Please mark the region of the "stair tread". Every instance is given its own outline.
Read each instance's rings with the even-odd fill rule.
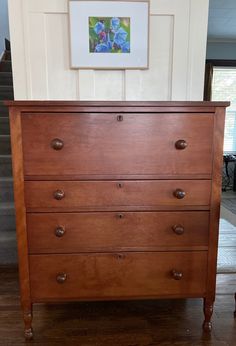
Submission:
[[[1,230],[0,235],[0,243],[1,241],[4,242],[2,241],[6,242],[5,241],[9,242],[17,240],[16,239],[16,230],[14,229],[10,230]]]
[[[14,203],[15,202],[2,202],[0,205],[0,213],[9,210],[9,211],[13,211],[15,210]]]
[[[13,91],[13,86],[11,85],[0,85],[0,92],[2,90],[6,90]]]
[[[1,177],[0,175],[0,182],[13,182],[13,177]]]
[[[0,63],[0,71],[9,72],[13,71],[12,70],[11,60],[2,60]]]
[[[12,177],[12,156],[7,154],[6,155],[2,154],[0,156],[0,176],[3,177]]]
[[[0,160],[11,160],[12,159],[12,155],[6,154],[7,155],[0,154]]]
[[[1,64],[7,64],[7,65],[11,64],[11,60],[3,60],[2,59]]]
[[[3,112],[8,113],[8,107],[4,105],[4,100],[0,100],[0,107],[1,111],[5,111]]]
[[[0,75],[8,76],[12,76],[12,72],[10,71],[0,71]]]
[[[11,134],[10,133],[9,119],[6,117],[0,117],[0,134],[7,135]]]

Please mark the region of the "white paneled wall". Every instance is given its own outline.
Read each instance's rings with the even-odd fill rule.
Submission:
[[[70,70],[68,11],[68,0],[8,0],[9,4],[10,37],[12,48],[14,87],[15,99],[34,99],[93,100],[201,100],[203,94],[204,72],[207,31],[208,7],[208,0],[151,0],[150,13],[150,29],[149,70]]]

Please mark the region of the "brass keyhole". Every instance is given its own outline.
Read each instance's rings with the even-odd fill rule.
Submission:
[[[124,187],[123,186],[123,183],[119,182],[118,184],[117,182],[117,187],[120,188]]]
[[[119,213],[116,215],[118,219],[123,219],[124,218],[124,214],[120,213]]]
[[[121,115],[117,115],[117,121],[123,121],[123,116]]]
[[[121,260],[125,259],[125,254],[122,254],[120,253],[116,255],[116,256],[118,260]]]

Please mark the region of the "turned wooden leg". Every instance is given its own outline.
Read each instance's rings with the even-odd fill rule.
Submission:
[[[25,310],[23,314],[24,321],[25,327],[24,333],[25,335],[25,339],[27,340],[31,340],[33,337],[32,320],[33,317],[32,312],[32,306],[29,310]]]
[[[211,318],[213,313],[213,307],[214,301],[211,299],[206,299],[205,297],[204,302],[204,313],[205,319],[203,325],[203,330],[207,332],[210,332],[212,328]]]
[[[234,316],[236,319],[236,292],[234,296],[235,300],[235,307]]]

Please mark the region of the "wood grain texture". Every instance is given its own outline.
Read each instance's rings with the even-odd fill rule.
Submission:
[[[77,254],[73,255],[30,255],[30,281],[33,301],[63,299],[120,299],[129,297],[133,299],[138,298],[152,296],[189,296],[194,295],[204,296],[206,287],[206,270],[207,252],[176,252],[172,253],[164,252],[143,252],[129,253],[125,252],[112,254],[110,253]],[[65,273],[67,277],[66,281],[62,284],[58,283],[56,278],[59,273]],[[172,273],[173,270],[182,272],[183,276],[181,280],[174,280]]]
[[[24,164],[25,175],[47,175],[51,176],[60,174],[64,176],[77,174],[86,175],[130,175],[152,175],[156,174],[171,175],[198,175],[211,174],[213,123],[213,114],[130,114],[122,114],[122,121],[118,121],[120,115],[114,114],[98,114],[94,113],[84,114],[74,114],[69,113],[59,114],[30,113],[22,116]],[[181,150],[176,147],[179,140],[186,140],[186,148]],[[52,144],[56,140],[62,144],[59,150],[55,149]]]
[[[31,335],[32,329],[31,325],[32,321],[32,311],[31,294],[29,280],[29,272],[28,249],[27,239],[26,222],[26,215],[24,193],[24,183],[23,160],[22,145],[21,122],[20,111],[14,107],[12,107],[9,114],[10,120],[11,141],[12,159],[12,164],[14,183],[14,196],[16,215],[16,222],[17,240],[18,250],[19,272],[20,280],[21,302],[23,313],[23,317],[25,325],[25,333],[26,337]]]
[[[50,112],[52,113],[57,112],[61,113],[66,112],[99,112],[121,113],[128,112],[139,112],[141,111],[146,113],[161,112],[167,113],[171,112],[196,113],[215,113],[215,107],[225,107],[229,106],[229,102],[195,102],[167,101],[163,102],[157,101],[125,101],[127,102],[119,101],[111,101],[107,102],[101,101],[31,101],[5,101],[5,105],[10,106],[17,106],[21,108],[22,114],[26,112]]]
[[[92,180],[149,180],[199,180],[211,180],[211,174],[182,174],[178,176],[169,174],[162,175],[164,174],[147,175],[137,174],[136,175],[132,174],[125,175],[125,174],[92,174],[80,175],[82,174],[64,175],[63,180],[71,181]],[[52,180],[52,175],[25,175],[25,181],[29,180],[30,181],[34,180],[39,181],[48,180]],[[60,175],[53,175],[53,181],[60,181],[63,177]]]
[[[10,103],[13,153],[16,202],[18,218],[18,244],[19,248],[22,298],[26,337],[32,337],[32,318],[31,303],[76,300],[134,299],[204,297],[204,330],[210,331],[214,304],[218,232],[224,114],[227,103],[163,102],[106,102],[35,102]],[[21,134],[21,121],[24,129]]]
[[[91,106],[96,107],[104,107],[108,106],[117,107],[168,107],[175,107],[175,112],[177,107],[195,107],[197,111],[201,112],[201,107],[211,108],[214,107],[226,107],[230,105],[230,102],[204,101],[124,101],[107,101],[109,102],[103,101],[61,101],[55,100],[51,101],[47,100],[39,101],[41,100],[33,100],[21,101],[19,100],[13,101],[10,100],[3,103],[7,106],[17,106],[21,107],[24,112],[24,106],[31,107],[41,107],[70,106],[75,106],[79,107],[80,106],[87,107]]]
[[[169,181],[158,181],[155,180],[151,181],[77,181],[73,182],[69,181],[61,181],[57,182],[51,181],[25,181],[25,194],[26,208],[41,210],[45,210],[45,208],[56,208],[62,211],[76,209],[81,207],[86,208],[102,207],[105,211],[108,206],[118,209],[117,207],[125,210],[126,206],[134,206],[135,209],[141,206],[157,206],[171,206],[176,208],[186,206],[208,206],[210,202],[210,195],[211,181],[207,180],[198,180],[190,182],[186,180],[177,181],[173,180]],[[175,189],[181,189],[185,191],[186,195],[183,199],[179,199],[174,196]],[[57,200],[54,196],[56,191],[64,191],[64,196],[61,200]]]
[[[214,158],[212,163],[213,167],[212,183],[211,194],[211,209],[210,213],[209,236],[209,244],[211,244],[208,254],[208,299],[213,300],[214,302],[215,296],[216,274],[217,255],[218,245],[219,219],[220,215],[221,191],[222,172],[223,160],[223,148],[224,128],[224,124],[225,114],[224,109],[217,108],[214,119],[214,140],[213,144]]]
[[[64,253],[89,252],[120,251],[144,251],[157,250],[161,251],[186,250],[207,250],[208,242],[209,212],[127,212],[119,211],[121,212],[85,213],[37,213],[27,215],[29,253],[33,254],[42,253]],[[64,228],[64,234],[60,237],[56,236],[55,232],[58,227]],[[179,234],[175,233],[175,226],[183,226],[183,234]]]
[[[202,309],[202,299],[176,299],[109,301],[87,302],[69,302],[61,304],[34,304],[34,340],[32,344],[43,346],[73,345],[100,346],[148,346],[191,346],[195,345],[214,346],[233,346],[236,338],[236,325],[233,316],[233,297],[236,285],[236,274],[219,274],[217,278],[217,290],[216,301],[213,316],[213,334],[202,333],[201,328],[203,314]],[[18,271],[10,268],[1,268],[0,273],[0,318],[1,322],[0,326],[1,344],[5,346],[25,346],[24,336],[22,332],[21,313],[19,301]]]

